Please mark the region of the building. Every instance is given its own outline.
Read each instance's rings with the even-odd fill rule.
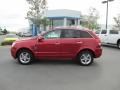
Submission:
[[[54,10],[46,10],[46,11],[43,16],[46,17],[47,17],[48,20],[50,24],[46,27],[49,29],[50,28],[62,27],[71,26],[80,26],[80,23],[82,19],[81,18],[81,12],[79,11],[64,9],[58,9]],[[36,30],[34,29],[33,22],[32,23],[29,19],[30,27],[30,31],[33,31],[30,33],[34,34]],[[42,25],[41,25],[40,30],[37,30],[37,33],[42,33],[40,32],[44,30],[44,26]]]
[[[50,22],[50,26],[51,28],[58,27],[74,26],[79,26],[80,25],[81,17],[81,12],[79,11],[72,10],[62,9],[59,9],[55,10],[49,10],[46,12],[46,16]]]

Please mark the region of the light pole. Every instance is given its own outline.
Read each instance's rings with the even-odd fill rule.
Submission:
[[[111,2],[115,0],[108,0],[106,1],[102,1],[103,4],[107,3],[106,16],[106,31],[108,28],[108,2]]]

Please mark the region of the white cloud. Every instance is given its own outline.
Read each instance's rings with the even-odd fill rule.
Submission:
[[[24,0],[0,0],[0,25],[1,27],[5,27],[9,29],[13,28],[17,28],[29,26],[28,25],[27,19],[26,21],[25,19],[28,8],[28,5],[26,1]]]
[[[26,19],[25,21],[26,14],[28,10],[28,5],[26,1],[27,0],[0,0],[0,26],[11,28],[16,28],[28,26],[28,23]],[[48,9],[67,9],[78,10],[82,12],[84,14],[85,14],[89,11],[87,11],[89,7],[95,7],[100,13],[100,17],[101,17],[99,21],[101,23],[105,24],[106,14],[106,4],[104,4],[100,3],[104,0],[48,0]],[[118,12],[119,14],[120,12],[120,0],[114,0],[114,1],[109,3],[109,24],[113,23],[113,16],[116,16]]]
[[[103,24],[105,24],[106,16],[106,4],[101,4],[103,3],[101,2],[105,0],[48,0],[48,5],[49,9],[70,9],[82,11],[83,14],[87,14],[89,7],[94,7],[98,10],[100,14],[100,18],[99,22]],[[108,24],[109,24],[113,23],[113,16],[116,16],[118,12],[119,14],[120,12],[120,0],[114,0],[114,1],[109,3],[109,20]]]

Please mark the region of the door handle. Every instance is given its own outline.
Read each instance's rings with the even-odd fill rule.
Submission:
[[[61,43],[57,42],[55,44],[57,45]]]
[[[78,44],[82,44],[84,42],[77,42]]]

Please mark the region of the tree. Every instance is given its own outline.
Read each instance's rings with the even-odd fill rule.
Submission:
[[[113,18],[115,23],[115,26],[114,24],[113,29],[118,30],[120,30],[120,14],[118,14],[118,16]]]
[[[99,13],[95,8],[91,7],[90,6],[89,11],[87,16],[83,16],[84,19],[81,24],[83,24],[81,25],[85,27],[93,30],[94,29],[98,29],[99,27],[99,25],[97,21],[99,18]]]
[[[4,29],[2,32],[5,34],[9,33],[8,32],[7,29]]]
[[[45,31],[46,31],[46,26],[50,25],[50,21],[47,21],[49,20],[45,17],[44,17],[41,22],[41,24],[42,24]]]
[[[29,5],[29,11],[27,13],[27,19],[29,20],[36,25],[38,29],[40,28],[41,20],[41,19],[43,16],[46,8],[46,4],[47,4],[46,0],[25,0],[29,3],[30,7]]]

